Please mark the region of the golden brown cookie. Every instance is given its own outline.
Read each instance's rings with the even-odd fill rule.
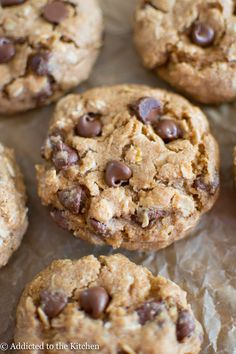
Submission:
[[[139,0],[135,18],[135,42],[145,67],[154,70],[158,75],[180,91],[200,102],[210,104],[218,104],[222,102],[231,101],[236,98],[236,62],[235,1],[214,0]]]
[[[21,242],[28,225],[26,202],[26,193],[22,175],[15,159],[13,150],[6,148],[0,143],[0,267],[5,265],[13,253],[19,246]]]
[[[172,282],[160,276],[154,276],[145,268],[132,263],[124,256],[118,254],[107,257],[103,256],[98,259],[93,256],[88,256],[78,260],[61,260],[55,261],[47,268],[36,276],[23,292],[17,311],[15,338],[15,343],[23,343],[43,345],[42,353],[59,353],[58,344],[65,345],[63,353],[79,352],[84,353],[88,352],[81,345],[93,346],[92,353],[113,354],[122,353],[131,354],[135,353],[154,354],[196,354],[200,352],[202,337],[202,328],[195,318],[186,300],[186,293]],[[22,350],[22,354],[36,353],[32,350]],[[51,350],[46,349],[50,343]],[[80,344],[82,349],[77,350]]]
[[[80,95],[70,95],[58,102],[49,130],[48,137],[42,151],[46,162],[37,167],[39,194],[44,205],[50,206],[52,218],[62,227],[70,230],[77,236],[96,244],[108,244],[113,246],[139,250],[150,249],[160,249],[185,236],[187,231],[197,224],[201,215],[212,207],[217,197],[219,178],[219,157],[217,144],[210,132],[207,120],[201,111],[181,97],[168,92],[137,85],[121,85],[90,90]]]
[[[91,71],[102,43],[102,18],[101,11],[96,0],[0,0],[0,113],[8,114],[23,111],[51,103],[89,77]]]

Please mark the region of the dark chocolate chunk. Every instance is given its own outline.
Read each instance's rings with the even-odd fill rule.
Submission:
[[[150,301],[146,302],[136,310],[137,313],[139,317],[139,321],[141,325],[145,325],[147,323],[145,322],[153,321],[157,315],[158,316],[164,309],[164,303],[160,301],[158,301],[152,300],[154,301]]]
[[[213,28],[209,25],[205,23],[197,22],[193,24],[191,30],[191,39],[193,43],[199,46],[203,47],[207,47],[212,45],[214,41],[215,37],[215,32]]]
[[[162,109],[160,101],[152,97],[142,97],[144,98],[140,98],[137,102],[132,105],[131,106],[131,110],[143,124],[150,124],[157,121],[159,119],[162,112]]]
[[[54,292],[49,291],[47,290],[43,290],[40,295],[40,304],[42,308],[45,313],[49,318],[53,318],[57,316],[63,310],[67,303],[67,296],[63,293],[58,291]]]
[[[96,319],[100,317],[104,312],[108,304],[109,300],[109,296],[106,290],[102,287],[93,287],[88,289],[81,292],[80,297],[80,304],[82,309],[92,317]]]
[[[133,217],[133,221],[134,221],[140,225],[142,225],[144,220],[144,215],[146,212],[149,220],[149,224],[143,228],[147,228],[149,229],[156,225],[156,224],[160,218],[162,218],[166,216],[166,211],[161,210],[153,209],[146,210],[141,208],[140,210],[137,210],[137,212]]]
[[[193,332],[194,332],[195,328],[195,322],[193,317],[188,310],[184,310],[180,312],[176,325],[176,335],[179,342],[180,342],[186,338],[186,337],[190,337]]]
[[[42,105],[44,105],[48,98],[53,95],[52,89],[50,83],[49,83],[47,87],[48,88],[46,88],[40,92],[36,94],[38,95],[35,96],[36,103],[36,106],[39,107]]]
[[[211,194],[209,195],[214,195],[216,192],[219,186],[219,177],[220,176],[216,175],[214,181],[212,181],[212,183],[205,182],[204,177],[202,176],[197,177],[193,184],[193,187],[198,190],[203,190],[201,191]]]
[[[89,222],[95,232],[100,235],[106,235],[108,232],[107,226],[104,224],[94,219],[90,219]]]
[[[95,137],[100,135],[102,130],[102,126],[101,121],[100,121],[98,116],[94,115],[95,114],[87,113],[89,114],[85,114],[79,118],[79,121],[76,127],[76,134],[82,137],[88,138]]]
[[[70,147],[61,141],[60,141],[54,146],[53,151],[53,155],[52,159],[55,166],[58,170],[65,169],[77,163],[79,159],[79,157],[76,150]]]
[[[20,5],[24,3],[27,0],[0,0],[0,5],[2,5],[2,7],[12,6],[16,5]]]
[[[66,230],[69,230],[69,223],[65,215],[65,212],[61,210],[55,209],[50,212],[50,214],[51,216],[58,226]]]
[[[54,1],[52,2],[47,4],[44,8],[43,12],[43,16],[47,21],[51,23],[58,24],[64,20],[68,15],[68,10],[65,4],[66,3],[64,3],[60,1]]]
[[[2,64],[7,63],[11,61],[15,55],[16,52],[15,47],[12,41],[9,39],[5,37],[0,37],[0,64]]]
[[[108,186],[111,187],[118,187],[122,185],[123,184],[128,182],[132,175],[132,170],[127,165],[122,162],[118,161],[111,161],[107,164],[105,174],[105,180]]]
[[[48,59],[49,61],[49,52],[45,51],[44,52],[40,52],[36,53],[29,57],[28,66],[36,75],[41,76],[45,76],[49,74]]]
[[[85,192],[81,186],[76,186],[74,187],[62,190],[57,193],[60,203],[67,209],[72,213],[76,215],[80,213],[86,202],[86,196]]]
[[[165,143],[168,143],[172,141],[183,137],[183,133],[180,128],[178,124],[174,120],[168,119],[162,119],[153,125],[155,132],[162,138]]]

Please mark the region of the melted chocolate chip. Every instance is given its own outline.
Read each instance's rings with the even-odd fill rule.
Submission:
[[[42,105],[44,105],[48,98],[53,94],[52,89],[50,84],[48,84],[48,87],[38,93],[37,94],[35,97],[36,102],[36,106],[39,107]]]
[[[65,212],[61,210],[55,209],[50,213],[51,216],[58,226],[66,230],[69,230],[69,223],[65,215]]]
[[[15,49],[13,42],[9,39],[5,37],[0,37],[0,64],[2,64],[7,63],[11,61],[15,55],[16,52]]]
[[[108,231],[107,226],[104,224],[94,219],[90,219],[89,222],[92,227],[96,233],[100,234],[101,235],[106,235]]]
[[[160,117],[162,110],[161,103],[157,99],[150,97],[144,97],[139,99],[136,103],[131,106],[132,111],[142,123],[146,124],[150,124],[157,121]]]
[[[162,138],[165,143],[168,143],[172,141],[182,137],[184,135],[183,134],[179,126],[174,120],[168,119],[164,119],[160,120],[153,126],[156,133]]]
[[[64,20],[68,15],[68,11],[66,6],[63,2],[59,1],[54,1],[50,3],[49,3],[44,7],[43,16],[47,21],[51,23],[58,24]]]
[[[79,121],[76,127],[76,132],[79,136],[87,138],[99,136],[101,133],[102,129],[102,125],[98,117],[95,115],[91,113],[87,113],[89,114],[85,114],[79,118]]]
[[[65,169],[77,163],[79,159],[79,157],[75,149],[73,149],[61,141],[54,146],[53,150],[53,155],[52,160],[55,166],[58,170]]]
[[[102,287],[93,287],[88,289],[81,292],[80,297],[80,304],[82,309],[87,313],[91,315],[91,317],[95,318],[95,319],[100,317],[104,312],[108,304],[109,300],[109,296],[106,290]]]
[[[153,209],[148,210],[142,209],[137,211],[136,215],[133,216],[133,220],[140,225],[145,228],[150,229],[154,226],[155,226],[159,219],[165,217],[166,215],[166,211]],[[142,225],[144,221],[144,214],[146,213],[149,220],[149,224],[146,226],[142,226]]]
[[[179,342],[180,342],[186,338],[187,337],[191,336],[195,329],[195,324],[193,316],[186,310],[184,310],[179,314],[178,319],[176,325],[176,335]]]
[[[157,222],[160,218],[162,218],[166,216],[166,212],[165,211],[152,209],[153,210],[149,210],[148,214],[149,222],[148,228],[152,228]]]
[[[204,177],[197,177],[193,184],[193,187],[198,190],[203,190],[201,191],[211,194],[209,195],[214,195],[216,192],[219,186],[219,177],[220,176],[216,175],[214,181],[211,182],[213,183],[209,183],[205,182]]]
[[[48,59],[49,61],[49,52],[48,52],[44,51],[46,52],[41,52],[31,55],[28,62],[28,67],[37,75],[41,76],[45,76],[49,74]]]
[[[82,187],[78,186],[71,188],[62,190],[57,193],[60,203],[73,214],[79,214],[86,203],[86,196],[85,192]]]
[[[164,309],[164,305],[163,302],[157,301],[148,301],[150,302],[146,302],[136,310],[137,313],[139,317],[139,321],[141,325],[145,325],[147,321],[153,321],[157,315],[158,316]]]
[[[42,308],[45,313],[49,318],[53,318],[55,317],[63,310],[67,303],[67,298],[65,294],[61,292],[52,292],[47,290],[43,290],[40,295],[40,304]]]
[[[132,174],[132,170],[125,164],[119,161],[112,161],[107,164],[105,174],[105,180],[108,186],[113,187],[118,187],[125,183],[127,183],[130,178],[131,178]]]
[[[191,39],[193,43],[199,46],[203,47],[207,47],[212,45],[214,41],[215,37],[215,33],[214,29],[207,24],[199,22],[197,22],[193,24],[191,30]]]
[[[16,5],[20,5],[24,3],[27,0],[0,0],[0,5],[2,5],[2,7],[12,6]]]

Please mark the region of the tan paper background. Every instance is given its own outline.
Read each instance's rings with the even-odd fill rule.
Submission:
[[[221,170],[221,194],[213,210],[203,218],[201,223],[188,239],[179,242],[166,249],[156,253],[145,254],[125,251],[121,251],[133,260],[146,266],[156,274],[158,272],[176,282],[189,293],[188,298],[192,305],[196,315],[203,325],[205,332],[205,339],[202,354],[236,354],[236,192],[233,185],[232,162],[232,155],[233,147],[236,142],[236,103],[215,108],[204,108],[210,120],[213,131],[220,144],[222,165]],[[39,271],[49,264],[53,259],[62,258],[77,258],[92,253],[96,255],[112,253],[111,249],[104,247],[94,247],[73,237],[69,233],[59,229],[51,220],[47,210],[42,207],[37,196],[34,165],[40,161],[40,147],[46,135],[49,119],[53,110],[52,106],[14,117],[8,118],[3,116],[0,120],[0,140],[4,143],[15,148],[19,162],[25,175],[29,199],[29,206],[30,226],[21,246],[12,258],[6,267],[0,270],[0,342],[11,342],[13,337],[15,310],[21,292],[26,283]],[[98,85],[124,83],[140,83],[160,87],[166,86],[142,67],[135,51],[132,40],[132,18],[136,0],[100,0],[104,11],[106,27],[105,45],[94,71],[89,81],[81,87],[79,91]]]

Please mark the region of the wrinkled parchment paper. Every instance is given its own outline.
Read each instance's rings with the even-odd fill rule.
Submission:
[[[232,162],[232,155],[233,147],[236,142],[236,103],[215,108],[204,108],[210,120],[213,131],[220,144],[222,165],[221,170],[221,191],[220,196],[212,211],[205,216],[189,238],[176,243],[168,248],[157,253],[145,254],[120,250],[132,260],[146,266],[152,271],[167,277],[176,282],[188,292],[188,298],[192,305],[196,315],[203,325],[205,332],[205,338],[202,354],[236,354],[236,191],[233,185]],[[0,140],[4,143],[15,148],[17,157],[25,176],[29,199],[29,208],[30,226],[21,246],[11,259],[8,265],[0,270],[0,342],[11,342],[13,337],[15,314],[16,305],[22,290],[27,282],[54,259],[63,258],[78,258],[92,253],[96,255],[112,253],[111,249],[107,247],[95,247],[75,238],[67,232],[59,229],[52,221],[46,208],[42,207],[37,196],[34,165],[40,161],[40,147],[45,138],[50,117],[53,110],[53,106],[10,118],[4,117],[0,118]],[[134,48],[132,40],[132,20],[136,0],[101,0],[101,4],[104,11],[106,28],[105,45],[90,80],[80,87],[78,91],[105,84],[132,83],[140,83],[160,87],[165,87],[153,74],[143,69]]]

